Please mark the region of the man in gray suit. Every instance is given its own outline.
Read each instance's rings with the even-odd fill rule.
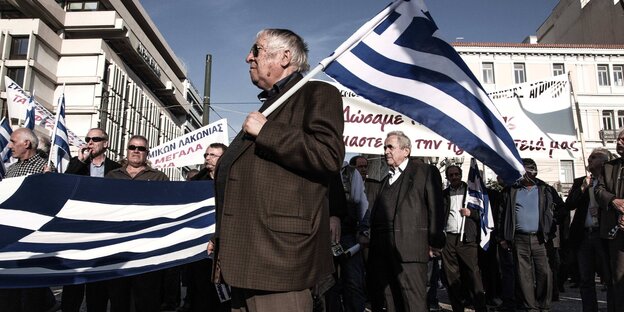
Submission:
[[[371,234],[369,259],[368,264],[369,291],[373,311],[382,311],[384,306],[390,311],[427,311],[426,289],[427,285],[427,264],[431,256],[438,255],[445,242],[443,230],[445,225],[441,177],[439,171],[433,166],[410,160],[411,144],[410,140],[403,132],[395,131],[388,134],[384,147],[386,161],[390,169],[390,174],[383,180],[380,192],[376,199],[371,215]]]
[[[338,89],[326,83],[318,81],[307,82],[267,118],[261,112],[302,79],[302,73],[308,70],[307,48],[301,37],[289,30],[279,29],[265,29],[259,33],[246,58],[252,83],[264,91],[258,96],[264,103],[260,110],[249,114],[243,124],[243,128],[220,159],[215,175],[217,220],[215,235],[207,250],[215,252],[213,275],[231,286],[232,310],[237,311],[312,311],[312,298],[309,290],[322,278],[333,272],[329,232],[329,209],[326,195],[329,181],[338,174],[344,157],[342,101]]]

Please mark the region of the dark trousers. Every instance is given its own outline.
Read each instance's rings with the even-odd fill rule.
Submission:
[[[46,287],[42,288],[7,289],[0,289],[0,312],[39,312],[48,310],[53,307],[56,301],[50,288]]]
[[[506,309],[514,310],[516,301],[515,298],[516,281],[515,280],[515,268],[513,252],[511,250],[507,250],[498,245],[499,264],[500,268],[501,282],[501,298],[503,302],[503,307],[508,308]]]
[[[454,312],[463,312],[465,303],[470,296],[469,294],[464,294],[464,289],[462,281],[468,282],[467,288],[471,293],[476,311],[486,311],[485,297],[478,262],[478,247],[476,242],[460,242],[460,234],[447,233],[446,245],[442,252],[442,264],[448,284],[449,296],[451,303]]]
[[[362,251],[360,251],[349,257],[344,255],[333,259],[338,266],[338,283],[330,291],[330,295],[334,289],[334,295],[325,299],[329,301],[334,301],[328,306],[333,308],[328,308],[329,312],[341,311],[340,306],[340,294],[342,297],[342,303],[346,312],[359,312],[364,311],[366,301],[365,286],[365,266]],[[346,248],[356,244],[356,236],[353,234],[346,234],[341,236],[341,245]]]
[[[79,312],[86,292],[86,300],[87,310],[90,312],[106,312],[108,303],[108,292],[107,281],[103,281],[86,284],[70,285],[63,286],[61,305],[61,310],[65,312]]]
[[[441,277],[440,257],[436,257],[430,259],[428,263],[428,273],[427,271],[428,278],[427,303],[432,306],[436,306],[440,303],[437,297],[437,293],[438,287]]]
[[[231,311],[231,309],[229,301],[221,303],[216,290],[215,286],[212,282],[211,278],[213,261],[210,259],[199,260],[188,265],[189,273],[189,283],[187,291],[191,292],[190,305],[191,303],[191,311],[196,312],[212,311],[221,312]]]
[[[108,287],[111,305],[110,312],[128,312],[132,311],[132,301],[134,304],[134,311],[139,312],[149,312],[160,311],[161,297],[161,287],[163,270],[110,280],[108,282]]]
[[[600,273],[603,278],[608,279],[608,263],[604,246],[597,230],[589,232],[586,232],[583,239],[579,243],[576,253],[577,256],[580,279],[580,291],[583,308],[583,312],[598,312],[598,305],[596,291],[596,285],[595,281],[596,273]],[[609,294],[607,292],[607,300],[610,301]],[[606,269],[601,272],[600,269]]]
[[[624,285],[624,230],[620,230],[614,239],[608,241],[608,245],[609,259],[611,271],[611,282],[612,280],[614,298],[613,303],[616,310],[624,308]]]
[[[546,246],[547,256],[549,264],[552,274],[552,288],[551,301],[559,301],[559,294],[558,281],[560,266],[560,262],[559,247],[555,247],[552,240],[545,244]]]
[[[370,265],[372,261],[369,261],[369,266],[368,285],[372,311],[375,312],[385,311],[392,312],[421,312],[428,311],[426,302],[427,282],[427,263],[400,263],[400,271],[391,269],[396,266],[398,259],[387,259],[392,257],[388,254],[382,254],[386,259],[378,259],[372,263],[382,264],[381,265]],[[382,265],[384,261],[395,262],[387,265]],[[371,254],[370,258],[377,258],[380,256]]]
[[[545,244],[540,243],[537,236],[533,234],[527,234],[515,233],[514,248],[513,248],[516,271],[516,278],[518,290],[518,294],[517,298],[521,309],[527,311],[546,311],[550,310],[552,290],[552,273],[548,261],[546,248]]]
[[[481,272],[483,285],[486,296],[487,299],[491,300],[500,298],[501,294],[501,279],[498,266],[497,255],[497,243],[493,238],[490,242],[487,250],[483,250],[482,248],[478,248],[478,260],[479,268]]]
[[[180,278],[181,266],[165,269],[163,273],[162,288],[161,292],[162,294],[162,304],[168,308],[172,308],[176,309],[180,305],[181,297],[181,282]]]

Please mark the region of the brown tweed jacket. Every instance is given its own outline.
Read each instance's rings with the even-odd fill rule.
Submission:
[[[225,186],[217,182],[216,189],[225,187],[221,206],[217,205],[216,251],[215,274],[220,273],[225,282],[234,287],[271,291],[291,291],[309,288],[316,284],[318,279],[332,272],[333,268],[330,248],[328,203],[326,196],[328,182],[331,176],[339,171],[345,153],[342,138],[344,124],[341,97],[337,89],[325,82],[313,81],[307,83],[269,117],[258,136],[253,141],[240,132],[223,156],[233,160],[228,172],[220,164],[216,171],[217,181],[227,175]],[[302,77],[298,77],[289,82],[280,93],[284,93]]]

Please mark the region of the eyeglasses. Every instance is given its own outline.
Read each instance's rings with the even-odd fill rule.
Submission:
[[[141,146],[129,145],[127,148],[128,150],[133,151],[145,152],[147,151],[147,147],[143,146]]]
[[[384,150],[388,149],[393,150],[397,147],[394,146],[389,144],[382,147],[384,147]]]
[[[95,143],[102,142],[100,141],[105,141],[105,138],[103,137],[85,137],[85,139],[86,143],[90,143],[88,142],[93,141]]]
[[[211,157],[218,158],[222,156],[220,155],[219,155],[212,153],[205,153],[204,156],[204,158]]]
[[[265,49],[257,44],[253,44],[250,50],[250,52],[254,57],[258,57],[259,53],[259,51]]]

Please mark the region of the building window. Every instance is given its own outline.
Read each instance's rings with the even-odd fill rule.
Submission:
[[[16,67],[18,68],[7,68],[7,76],[13,80],[15,82],[22,87],[23,87],[24,84],[25,68],[21,67]]]
[[[598,82],[599,86],[608,86],[610,85],[609,78],[609,72],[608,65],[597,65],[598,78]]]
[[[565,69],[564,64],[553,64],[553,75],[556,76],[565,74]]]
[[[21,60],[26,59],[28,50],[28,46],[29,38],[27,37],[12,37],[10,54],[9,58],[15,60]]]
[[[526,78],[525,65],[524,63],[514,63],[514,75],[515,83],[522,83],[526,82]]]
[[[561,182],[563,183],[570,184],[574,182],[574,165],[572,160],[561,160],[560,163],[561,170],[560,173]]]
[[[490,62],[485,62],[483,63],[482,64],[483,82],[487,84],[494,84],[495,82],[494,69],[494,64]]]
[[[603,130],[614,130],[613,118],[614,112],[612,111],[607,111],[607,110],[602,112]]]
[[[624,65],[613,65],[613,82],[614,86],[624,86]]]
[[[98,10],[100,5],[98,1],[72,1],[67,4],[67,11],[96,11]]]
[[[624,110],[618,110],[618,117],[617,121],[618,129],[624,128]]]

